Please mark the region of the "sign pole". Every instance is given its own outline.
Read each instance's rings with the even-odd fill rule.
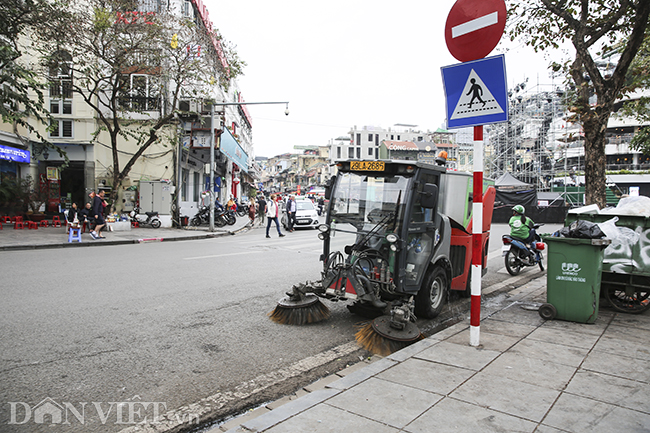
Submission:
[[[480,344],[480,323],[481,301],[482,256],[483,206],[482,200],[483,196],[483,125],[478,126],[474,126],[473,173],[473,204],[472,243],[471,288],[470,345],[475,347]]]
[[[505,62],[503,56],[484,59],[497,45],[504,31],[507,17],[507,8],[504,0],[457,0],[450,10],[445,26],[445,40],[451,55],[463,63],[458,66],[442,68],[443,82],[445,88],[447,111],[447,128],[455,128],[474,126],[473,177],[471,289],[470,346],[479,346],[480,338],[481,287],[483,248],[483,124],[508,121],[507,98],[507,86],[505,78]]]

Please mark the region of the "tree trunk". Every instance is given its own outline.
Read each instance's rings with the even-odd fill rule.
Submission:
[[[599,116],[592,111],[582,120],[585,136],[585,205],[597,204],[600,209],[606,207],[606,175],[605,171],[606,163],[605,147],[606,141],[606,130],[609,117],[609,113],[603,114]]]

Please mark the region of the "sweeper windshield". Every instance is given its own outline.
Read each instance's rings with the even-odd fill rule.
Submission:
[[[399,175],[386,176],[362,174],[350,172],[339,174],[331,199],[332,203],[330,209],[330,251],[343,251],[346,245],[356,244],[362,238],[369,236],[364,241],[368,247],[377,248],[377,245],[387,233],[399,231],[398,225],[402,214],[406,188],[410,181],[409,178]]]

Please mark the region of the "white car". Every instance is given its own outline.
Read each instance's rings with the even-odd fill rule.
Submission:
[[[304,227],[317,228],[320,223],[317,210],[311,200],[305,199],[301,200],[296,200],[296,220],[293,228]],[[288,230],[288,222],[287,213],[283,212],[281,221],[284,228]]]

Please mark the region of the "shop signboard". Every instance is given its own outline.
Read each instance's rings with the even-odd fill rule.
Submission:
[[[248,172],[248,156],[228,129],[224,127],[224,131],[221,137],[220,151],[238,166],[243,172]]]
[[[59,180],[59,172],[58,167],[48,167],[46,168],[47,172],[47,179],[50,180]]]
[[[7,146],[0,145],[0,159],[2,159],[22,163],[30,163],[31,156],[29,151]]]

